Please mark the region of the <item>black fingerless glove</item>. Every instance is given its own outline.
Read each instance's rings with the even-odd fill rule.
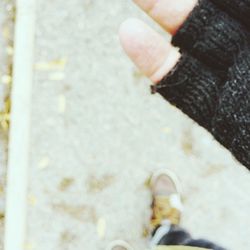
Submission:
[[[173,70],[162,79],[158,84],[153,87],[153,91],[159,93],[171,103],[176,106],[198,123],[212,133],[219,142],[231,151],[240,162],[250,169],[250,0],[202,0],[197,5],[187,20],[173,38],[172,42],[175,46],[180,47],[182,54],[181,58]]]

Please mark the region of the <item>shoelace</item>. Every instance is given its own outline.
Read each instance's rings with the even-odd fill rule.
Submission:
[[[151,223],[150,223],[152,228],[156,228],[159,224],[160,225],[163,220],[169,220],[171,223],[176,225],[179,224],[180,220],[180,210],[172,206],[171,202],[169,197],[163,196],[156,196],[154,199],[152,206],[153,214],[152,213]]]

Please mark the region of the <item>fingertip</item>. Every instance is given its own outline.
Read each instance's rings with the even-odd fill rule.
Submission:
[[[135,18],[130,18],[122,23],[120,27],[119,34],[122,46],[127,54],[139,69],[140,70],[155,83],[159,82],[175,65],[180,58],[180,54],[177,48],[174,47],[160,35],[140,20]]]
[[[146,0],[148,1],[142,0],[133,0],[141,9],[147,13],[165,29],[172,34],[172,35],[176,33],[176,32],[184,22],[197,3],[199,1],[197,0],[174,0],[176,1],[170,0]]]
[[[133,58],[137,54],[138,54],[143,42],[143,38],[145,31],[145,26],[146,26],[141,20],[134,18],[130,18],[126,20],[120,25],[119,32],[119,37],[122,45],[125,51],[128,55],[128,56]]]

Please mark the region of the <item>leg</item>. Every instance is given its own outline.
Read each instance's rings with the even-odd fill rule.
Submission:
[[[221,250],[225,250],[225,249],[213,243],[206,240],[200,239],[196,240],[192,238],[190,234],[179,226],[181,216],[182,206],[180,195],[180,188],[177,179],[174,174],[166,170],[160,171],[152,176],[150,185],[152,190],[153,197],[152,210],[153,212],[150,225],[151,223],[152,236],[150,244],[153,249],[155,249],[154,247],[158,245],[175,246],[173,245],[183,246],[187,246],[200,247],[206,249]],[[134,250],[130,245],[123,241],[116,241],[111,243],[107,250]]]
[[[221,250],[225,250],[225,249],[209,241],[202,239],[193,239],[190,234],[179,226],[180,219],[181,215],[181,209],[182,209],[179,191],[180,189],[178,184],[177,179],[173,174],[165,171],[157,174],[153,176],[151,183],[153,196],[153,213],[151,223],[153,231],[152,236],[151,245],[175,245],[186,246],[201,247],[206,249]]]
[[[191,235],[186,231],[175,225],[172,225],[170,228],[169,232],[166,233],[160,240],[157,244],[158,245],[185,245],[185,243],[191,240]],[[156,232],[152,238],[153,240],[154,236],[157,236],[157,229]],[[160,229],[159,227],[158,229]]]
[[[186,246],[193,246],[206,248],[216,250],[226,250],[226,249],[219,246],[209,241],[201,239],[197,239],[199,240],[191,240],[188,242],[187,242]]]
[[[190,234],[185,230],[177,226],[173,225],[172,225],[169,232],[164,235],[159,242],[158,245],[175,245],[190,246],[199,247],[216,250],[225,250],[225,249],[209,241],[202,239],[192,239]],[[158,232],[155,232],[155,236],[156,234]]]

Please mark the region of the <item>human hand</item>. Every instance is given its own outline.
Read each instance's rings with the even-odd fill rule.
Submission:
[[[136,19],[130,19],[121,24],[120,39],[126,53],[143,73],[150,78],[155,85],[154,90],[159,93],[172,104],[176,106],[202,126],[212,133],[217,140],[232,152],[237,159],[250,169],[250,45],[250,0],[226,0],[222,1],[210,0],[204,0],[197,3],[197,0],[133,0],[138,5],[173,36],[172,43],[168,42],[161,36],[142,22]],[[182,48],[180,53],[176,47]]]

